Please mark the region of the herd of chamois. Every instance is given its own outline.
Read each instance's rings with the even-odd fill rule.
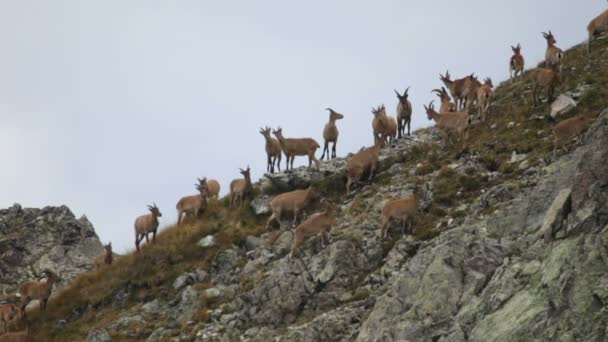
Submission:
[[[481,121],[485,120],[491,104],[493,84],[489,77],[482,84],[474,74],[454,80],[447,71],[440,79],[444,86],[433,90],[441,102],[438,112],[432,102],[424,107],[429,120],[434,120],[444,144],[453,143],[453,137],[460,141],[467,139],[467,129],[472,121],[471,111],[477,107],[477,116]],[[311,186],[306,189],[293,191],[277,195],[270,202],[272,213],[266,224],[267,230],[277,223],[281,228],[284,224],[283,219],[290,216],[292,220],[290,226],[295,227],[290,259],[296,255],[298,248],[306,238],[320,234],[323,246],[332,226],[336,224],[337,206],[330,201],[322,198],[318,190]],[[395,90],[398,100],[395,117],[388,116],[384,104],[372,109],[373,116],[372,125],[374,144],[355,153],[346,161],[347,193],[351,193],[352,187],[364,181],[364,175],[369,182],[376,174],[380,149],[405,135],[406,125],[409,136],[412,113],[412,105],[408,98],[409,86],[402,94]],[[33,300],[39,301],[41,311],[45,311],[54,284],[60,280],[59,276],[46,268],[39,279],[25,282],[18,289],[19,304],[0,304],[0,318],[5,334],[0,335],[0,341],[24,341],[27,337],[27,331],[8,333],[7,323],[18,317],[25,318],[26,306]],[[267,160],[266,172],[280,171],[281,155],[285,154],[285,170],[292,169],[295,156],[308,156],[308,168],[314,162],[317,169],[320,163],[314,155],[320,146],[313,138],[285,138],[280,126],[276,130],[266,127],[259,130],[264,137]],[[530,76],[533,88],[532,102],[535,106],[541,102],[540,93],[546,90],[548,103],[553,100],[556,86],[560,84],[565,53],[556,46],[557,42],[552,32],[548,31],[542,35],[546,41],[545,67],[532,70]],[[399,220],[403,226],[403,233],[411,229],[411,221],[428,186],[415,184],[415,189],[411,195],[387,201],[380,214],[380,237],[387,238],[390,219]],[[176,205],[179,225],[184,215],[197,216],[205,210],[209,199],[219,197],[220,186],[216,180],[202,178],[195,184],[198,194],[181,198]],[[154,203],[148,207],[149,213],[138,217],[134,225],[136,251],[144,237],[148,243],[150,233],[154,242],[162,213]],[[590,119],[582,115],[558,122],[553,128],[554,142],[554,152],[572,137],[580,135]],[[345,116],[328,107],[329,119],[323,130],[324,146],[321,160],[335,158],[339,133],[336,122]],[[250,168],[239,170],[243,177],[230,182],[229,207],[240,207],[252,189]],[[597,36],[608,32],[608,9],[588,24],[587,55],[591,50],[591,45]],[[515,79],[523,76],[525,61],[519,44],[511,47],[513,52],[509,62],[510,79]],[[109,244],[105,246],[105,252],[94,260],[95,267],[100,267],[114,262],[112,248]],[[298,218],[305,209],[320,201],[322,211],[311,215],[298,225]],[[330,142],[332,146],[331,155],[329,149]]]

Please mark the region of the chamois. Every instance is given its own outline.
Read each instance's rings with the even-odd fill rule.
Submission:
[[[264,137],[266,142],[265,147],[266,152],[267,156],[267,172],[274,173],[275,163],[280,173],[280,166],[282,150],[279,141],[271,136],[271,130],[270,126],[265,128],[260,128],[260,132]]]
[[[3,333],[7,333],[8,331],[8,326],[7,328],[8,323],[18,316],[19,312],[19,310],[17,306],[11,303],[7,303],[9,304],[0,304],[0,321],[2,321],[3,327]]]
[[[32,341],[29,337],[29,332],[27,329],[22,331],[16,332],[8,332],[4,334],[0,335],[0,342],[25,342]]]
[[[551,69],[545,68],[538,68],[529,73],[533,83],[533,102],[534,106],[542,102],[540,98],[540,94],[543,89],[547,88],[548,98],[548,102],[552,102],[556,86],[560,84],[561,80],[559,73]]]
[[[388,235],[388,226],[391,219],[398,219],[403,223],[402,232],[404,235],[406,231],[406,223],[408,226],[408,230],[411,234],[411,221],[418,211],[418,207],[424,197],[425,189],[419,187],[415,184],[414,192],[410,195],[400,198],[391,200],[386,203],[381,211],[380,222],[380,234],[382,239],[385,239]]]
[[[596,17],[589,23],[587,28],[588,32],[587,49],[587,54],[590,55],[590,46],[592,41],[595,37],[604,33],[608,32],[608,9],[601,14]]]
[[[440,91],[440,89],[435,89],[431,92],[435,92],[439,98],[441,102],[440,111],[440,113],[451,112],[456,112],[457,110],[456,106],[451,100],[450,96],[444,87],[442,87]]]
[[[145,236],[146,243],[150,242],[149,241],[149,234],[152,233],[153,235],[152,241],[155,242],[155,238],[159,224],[158,217],[162,217],[162,214],[154,202],[152,206],[148,205],[147,207],[150,212],[149,214],[142,215],[136,218],[134,225],[135,237],[135,243],[136,249],[139,253],[140,248],[138,246]]]
[[[482,85],[478,78],[472,74],[469,76],[463,95],[465,99],[465,109],[467,113],[471,112],[471,108],[476,105],[478,105],[478,92]]]
[[[478,115],[482,121],[485,121],[485,117],[487,114],[490,106],[491,98],[493,94],[493,84],[490,78],[487,78],[484,84],[479,88],[477,92],[478,102]]]
[[[207,181],[206,177],[202,179],[198,179],[199,184],[195,184],[196,189],[199,191],[199,194],[184,197],[180,199],[176,205],[176,209],[178,214],[178,220],[177,224],[179,225],[181,221],[183,215],[191,215],[197,217],[206,209],[208,201],[207,184],[206,186]]]
[[[206,183],[205,184],[207,190],[206,190],[208,198],[212,198],[217,199],[219,198],[220,186],[218,181],[214,179],[207,179]]]
[[[511,47],[514,54],[512,55],[509,66],[510,72],[510,79],[516,78],[519,76],[523,75],[523,71],[525,66],[525,61],[523,55],[521,55],[521,47],[519,43],[516,47],[512,46]]]
[[[60,281],[60,278],[53,272],[47,269],[46,269],[41,273],[46,276],[46,279],[27,281],[20,285],[16,296],[21,298],[20,308],[23,319],[26,315],[26,306],[33,300],[39,300],[41,313],[46,310],[47,303],[52,291],[54,284]]]
[[[398,139],[405,135],[405,128],[407,124],[408,136],[410,135],[410,130],[412,111],[412,107],[411,103],[408,98],[409,96],[409,91],[410,87],[408,87],[402,95],[396,90],[394,90],[398,98],[397,113],[397,125]]]
[[[365,173],[369,172],[368,181],[371,181],[378,166],[379,152],[383,145],[383,140],[377,140],[374,146],[362,149],[347,160],[346,164],[347,182],[346,186],[347,190],[347,194],[350,194],[351,186],[360,182]]]
[[[547,42],[547,47],[546,51],[545,56],[546,67],[551,69],[555,71],[559,71],[561,74],[562,68],[562,62],[564,54],[562,50],[556,46],[555,47],[556,40],[551,31],[547,33],[543,32],[543,36]]]
[[[299,213],[313,204],[319,196],[318,191],[313,186],[309,186],[307,189],[301,190],[296,190],[275,196],[270,203],[270,206],[272,210],[272,214],[269,218],[266,224],[266,229],[270,229],[270,224],[275,221],[279,223],[280,226],[282,226],[281,220],[284,214],[289,213],[293,213],[293,226],[295,227]]]
[[[324,207],[324,211],[312,215],[306,220],[296,227],[294,235],[294,239],[290,255],[291,260],[298,250],[299,246],[303,243],[306,238],[317,234],[321,236],[322,247],[325,248],[325,240],[329,240],[327,236],[333,226],[336,225],[336,206],[328,200],[323,199],[321,203]]]
[[[397,124],[394,118],[390,117],[386,114],[386,110],[384,105],[382,105],[377,108],[372,108],[372,113],[374,117],[372,124],[374,139],[374,143],[377,143],[377,141],[382,141],[383,144],[391,143],[396,136],[397,132]]]
[[[293,169],[293,163],[296,156],[308,156],[309,166],[310,170],[313,160],[317,168],[319,168],[319,162],[315,156],[315,152],[320,146],[313,138],[285,138],[282,132],[282,128],[279,126],[277,130],[273,130],[273,134],[277,137],[281,145],[282,150],[286,157],[286,170],[289,170],[290,163],[291,161],[291,169]]]
[[[445,75],[445,76],[440,74],[440,79],[448,89],[455,102],[458,111],[459,110],[464,109],[466,102],[466,93],[469,88],[473,78],[475,74],[472,74],[461,79],[454,80],[452,81],[448,70]]]
[[[467,139],[466,130],[468,125],[469,117],[467,113],[463,112],[451,112],[439,114],[434,109],[433,101],[432,100],[428,107],[424,106],[429,120],[432,119],[436,122],[436,126],[440,129],[445,145],[449,141],[449,132],[456,132],[460,139]]]
[[[238,202],[238,207],[242,206],[243,201],[245,197],[250,193],[252,189],[252,185],[250,175],[250,168],[248,165],[246,170],[240,169],[238,170],[244,178],[234,179],[230,184],[230,207],[236,207]]]
[[[106,245],[104,245],[104,252],[101,254],[95,257],[94,262],[94,264],[96,268],[100,268],[104,265],[108,265],[112,264],[113,260],[113,255],[112,246],[111,242]]]
[[[557,151],[558,147],[562,147],[570,139],[574,137],[580,138],[581,135],[586,128],[588,123],[592,121],[592,118],[587,117],[580,115],[561,121],[554,125],[553,129],[554,141],[554,157],[558,156],[557,155]]]
[[[336,158],[336,146],[338,138],[339,133],[336,124],[336,120],[344,119],[344,115],[336,112],[330,108],[326,108],[330,113],[329,120],[327,124],[325,125],[323,130],[324,146],[323,153],[320,160],[323,160],[327,151],[327,158],[330,159],[329,148],[329,143],[332,142],[333,144],[331,158]]]

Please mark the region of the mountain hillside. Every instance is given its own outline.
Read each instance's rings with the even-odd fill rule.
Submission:
[[[488,121],[472,124],[466,142],[443,146],[435,128],[422,129],[382,150],[380,171],[371,183],[345,194],[345,158],[322,163],[320,170],[297,169],[291,172],[267,175],[255,185],[251,205],[229,210],[226,199],[212,202],[202,217],[164,230],[154,242],[104,268],[80,275],[50,303],[45,314],[32,313],[28,324],[39,340],[50,341],[244,341],[520,341],[524,340],[603,341],[608,338],[608,170],[608,41],[598,40],[589,61],[581,45],[566,51],[563,80],[556,93],[572,97],[579,105],[557,120],[580,114],[594,119],[580,141],[572,141],[554,157],[549,104],[532,107],[531,85],[527,72],[523,78],[498,85]],[[288,258],[294,234],[277,229],[265,231],[269,199],[275,194],[311,184],[339,205],[339,213],[330,244],[323,249],[319,237],[307,239],[294,260]],[[399,223],[392,223],[387,240],[378,239],[379,212],[387,200],[411,193],[415,183],[429,185],[415,221],[413,234],[402,235]],[[425,115],[417,102],[413,115]],[[367,142],[370,132],[360,132]]]

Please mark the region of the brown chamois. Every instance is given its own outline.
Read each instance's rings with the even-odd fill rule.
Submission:
[[[0,304],[0,321],[2,322],[3,328],[3,333],[5,333],[9,332],[8,328],[8,324],[19,315],[19,309],[15,304],[9,303],[7,304]]]
[[[217,180],[213,179],[207,179],[206,183],[205,184],[206,188],[207,196],[210,200],[212,198],[217,199],[219,198],[220,186],[219,182]]]
[[[113,256],[112,245],[110,241],[108,244],[103,246],[105,251],[101,254],[95,257],[94,262],[95,268],[100,268],[105,265],[111,265],[113,261]]]
[[[439,129],[443,137],[444,145],[448,143],[449,139],[449,134],[452,132],[456,132],[460,140],[464,138],[465,142],[467,138],[466,130],[468,126],[469,117],[467,113],[463,112],[451,112],[439,114],[434,109],[433,101],[432,100],[428,107],[424,106],[426,112],[429,120],[432,119],[436,122],[436,125]]]
[[[595,37],[607,32],[608,32],[608,9],[602,13],[589,22],[587,29],[588,30],[587,51],[588,55],[590,55],[590,46],[591,42],[595,39]]]
[[[29,332],[27,329],[22,331],[16,332],[8,332],[4,334],[0,335],[0,342],[24,342],[33,341],[29,336]]]
[[[472,110],[472,106],[478,106],[478,92],[482,85],[482,84],[474,74],[473,74],[468,77],[468,81],[466,82],[466,86],[463,95],[465,99],[465,111],[469,114]]]
[[[562,63],[564,55],[563,51],[554,44],[556,44],[556,40],[551,31],[549,29],[549,33],[542,33],[547,42],[547,47],[545,55],[545,59],[546,67],[558,72],[561,73],[562,69]]]
[[[456,106],[451,100],[450,96],[444,87],[442,87],[440,91],[440,89],[435,89],[431,92],[435,92],[439,98],[441,102],[440,111],[440,113],[451,112],[456,112],[457,110]]]
[[[299,246],[303,244],[304,240],[308,237],[319,235],[321,236],[322,247],[325,248],[325,240],[329,240],[328,234],[333,226],[336,225],[336,206],[328,200],[323,199],[321,203],[325,210],[323,211],[312,215],[306,220],[296,227],[294,235],[294,239],[290,255],[290,259],[292,259],[298,250]]]
[[[274,173],[275,163],[280,173],[280,166],[282,150],[279,141],[271,136],[271,130],[270,126],[265,128],[260,128],[260,132],[264,137],[266,142],[265,146],[265,150],[267,155],[267,172]]]
[[[46,311],[47,303],[53,289],[53,285],[61,280],[55,273],[47,269],[41,273],[47,278],[39,280],[33,280],[27,281],[20,285],[16,296],[21,298],[20,308],[23,319],[26,315],[26,306],[33,300],[38,300],[40,305],[41,312]]]
[[[241,207],[245,197],[248,196],[252,189],[252,185],[250,175],[250,168],[251,167],[247,166],[246,170],[240,169],[239,167],[239,171],[244,178],[234,179],[230,184],[230,207],[237,207],[237,200],[238,202],[238,206]]]
[[[300,190],[296,190],[275,196],[270,203],[270,206],[272,210],[272,214],[269,218],[266,224],[266,230],[270,229],[271,222],[278,222],[280,227],[282,227],[282,217],[287,213],[291,213],[293,216],[293,226],[296,226],[298,214],[305,209],[311,206],[319,197],[319,192],[312,186],[310,186],[306,189]]]
[[[558,156],[557,155],[557,151],[558,147],[562,148],[571,138],[576,137],[580,142],[580,137],[587,127],[588,125],[593,119],[582,115],[579,115],[574,117],[560,121],[559,123],[555,124],[553,128],[554,142],[554,157]],[[567,148],[564,149],[567,151]]]
[[[473,78],[475,74],[472,74],[461,79],[454,80],[452,81],[448,70],[445,75],[445,76],[440,74],[440,79],[448,89],[456,105],[457,110],[464,109],[466,102],[466,93],[469,88]]]
[[[142,215],[136,218],[134,225],[135,237],[135,243],[136,249],[139,253],[140,248],[138,246],[145,236],[146,243],[150,242],[149,241],[149,234],[152,233],[153,235],[152,241],[155,242],[155,238],[159,224],[158,217],[162,217],[162,214],[159,209],[154,202],[152,206],[148,205],[147,207],[150,212],[149,214]]]
[[[378,140],[374,146],[362,149],[347,160],[346,164],[347,182],[346,186],[347,190],[347,194],[350,194],[351,186],[360,182],[363,177],[366,173],[369,173],[368,180],[370,183],[378,166],[379,153],[383,145],[382,140]]]
[[[195,184],[196,189],[199,191],[199,194],[184,197],[180,199],[176,205],[177,215],[178,213],[178,219],[177,224],[180,225],[183,215],[189,216],[190,215],[197,217],[206,209],[208,201],[207,185],[207,181],[206,177],[202,179],[198,178],[198,184]]]
[[[386,145],[386,144],[391,143],[396,136],[397,132],[397,123],[394,118],[390,117],[386,114],[386,110],[384,105],[382,105],[377,108],[372,108],[372,113],[374,117],[372,124],[374,139],[374,145],[379,141]]]
[[[408,226],[408,232],[413,233],[411,229],[411,221],[417,213],[420,204],[424,198],[426,190],[416,185],[412,194],[401,198],[390,200],[385,204],[381,212],[380,219],[380,231],[381,239],[385,239],[388,235],[389,223],[391,219],[396,219],[401,221],[402,225],[402,232],[405,236],[406,230],[406,223]]]
[[[525,65],[525,61],[523,56],[521,53],[521,47],[519,43],[516,47],[510,46],[514,54],[513,54],[510,60],[509,66],[510,72],[510,79],[516,78],[519,76],[523,75]]]
[[[558,72],[551,69],[545,68],[537,68],[530,73],[533,85],[533,105],[535,106],[542,102],[540,98],[540,94],[543,89],[547,89],[547,94],[548,102],[551,102],[553,99],[556,86],[560,84],[561,80],[560,76]]]
[[[401,96],[397,90],[394,90],[398,98],[397,113],[396,117],[397,119],[397,126],[398,139],[405,135],[405,129],[407,125],[408,134],[406,135],[411,136],[410,131],[412,111],[412,106],[409,100],[409,91],[410,87],[408,87]]]
[[[273,134],[277,137],[281,145],[282,150],[286,157],[286,170],[290,170],[290,162],[292,170],[295,156],[308,156],[309,165],[308,167],[310,170],[313,160],[318,170],[319,167],[319,162],[315,156],[315,152],[320,146],[313,138],[285,138],[282,132],[282,128],[279,126],[277,130],[273,130]]]
[[[327,151],[327,158],[330,159],[329,148],[329,143],[332,142],[333,144],[331,155],[331,159],[336,158],[336,146],[338,138],[339,133],[336,124],[336,120],[340,120],[344,118],[344,115],[336,112],[330,108],[326,108],[330,113],[329,119],[328,123],[324,126],[323,133],[324,143],[324,147],[322,155],[320,159],[323,160]]]
[[[493,84],[491,79],[487,78],[482,86],[478,89],[477,93],[478,101],[477,99],[478,105],[478,117],[480,117],[482,121],[485,121],[485,116],[487,115],[491,102],[491,98],[493,94]]]

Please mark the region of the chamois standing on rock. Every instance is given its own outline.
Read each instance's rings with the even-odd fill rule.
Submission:
[[[372,113],[374,117],[372,124],[375,145],[378,141],[382,141],[383,144],[388,144],[392,142],[395,138],[397,133],[397,123],[394,118],[390,117],[386,114],[386,110],[384,105],[382,105],[377,108],[372,108]]]
[[[450,96],[444,87],[440,88],[442,89],[435,89],[431,92],[435,92],[439,98],[441,102],[440,109],[440,113],[452,112],[456,112],[457,110],[456,106],[454,102],[451,102],[451,100]]]
[[[450,133],[455,132],[459,137],[459,139],[467,139],[466,130],[468,126],[469,118],[468,114],[464,112],[451,112],[439,114],[434,109],[433,101],[432,100],[428,107],[424,106],[426,112],[429,120],[432,119],[436,122],[436,126],[440,131],[442,135],[444,143],[446,145],[449,141],[449,137]]]
[[[478,92],[482,85],[482,84],[475,75],[472,74],[466,83],[465,89],[463,93],[463,97],[465,98],[465,110],[467,113],[471,112],[471,107],[478,105]]]
[[[461,79],[452,80],[448,70],[445,75],[440,75],[440,80],[444,83],[445,87],[449,90],[452,97],[456,105],[457,110],[461,110],[465,108],[466,102],[466,97],[467,93],[470,88],[470,83],[473,82],[474,74],[472,74]]]
[[[310,170],[313,160],[318,170],[319,167],[319,162],[315,156],[315,152],[320,146],[313,138],[285,138],[282,132],[282,128],[279,126],[277,130],[273,130],[273,134],[277,137],[281,145],[282,150],[286,157],[286,170],[290,170],[290,162],[292,170],[295,156],[308,156],[309,165],[308,167]]]
[[[588,32],[587,49],[587,54],[590,55],[590,47],[591,43],[595,38],[595,37],[604,33],[608,32],[608,9],[601,14],[596,17],[592,20],[590,22],[587,28]]]
[[[159,224],[158,217],[162,217],[162,214],[154,202],[152,206],[148,205],[149,214],[142,215],[136,218],[134,225],[135,235],[135,241],[136,249],[139,253],[139,245],[145,236],[146,243],[150,242],[149,241],[149,235],[151,232],[153,236],[152,241],[155,242],[155,238]]]
[[[293,226],[296,226],[298,214],[305,209],[309,207],[318,199],[319,195],[318,191],[312,186],[310,186],[306,189],[300,190],[296,190],[277,195],[270,201],[270,206],[272,210],[272,214],[269,218],[266,224],[266,229],[270,229],[271,222],[277,221],[281,227],[282,225],[282,217],[287,213],[291,213],[293,216]]]
[[[553,101],[554,94],[556,86],[560,84],[561,80],[560,76],[558,72],[554,70],[546,68],[539,68],[532,71],[530,75],[533,85],[533,105],[535,106],[541,103],[540,94],[543,89],[547,89],[547,96],[548,102]]]
[[[230,184],[230,207],[237,207],[237,201],[239,207],[242,206],[245,197],[248,196],[252,189],[252,186],[250,174],[250,168],[248,165],[246,170],[240,169],[238,170],[244,178],[234,179]]]
[[[113,255],[112,246],[111,242],[106,245],[104,245],[104,252],[101,254],[95,257],[94,262],[94,264],[96,268],[100,268],[104,265],[111,265],[113,261]]]
[[[207,196],[210,200],[212,198],[217,199],[219,198],[220,186],[218,181],[214,179],[208,179],[205,183],[206,188]]]
[[[516,47],[512,46],[511,47],[514,54],[512,56],[510,60],[509,66],[510,72],[510,79],[516,78],[522,75],[524,70],[525,65],[525,61],[523,56],[521,53],[521,47],[519,43]]]
[[[401,198],[391,200],[386,203],[381,211],[380,220],[380,235],[383,240],[388,236],[388,226],[391,219],[396,219],[401,221],[402,225],[402,232],[405,236],[406,228],[406,224],[408,227],[408,232],[413,233],[411,229],[411,220],[415,217],[427,189],[420,187],[416,184],[414,184],[415,188],[412,194]]]
[[[487,78],[482,86],[477,90],[478,104],[478,117],[483,121],[485,121],[485,117],[488,113],[491,102],[491,98],[493,94],[493,84],[491,79]]]
[[[328,234],[333,226],[336,225],[336,212],[337,212],[335,204],[327,200],[323,199],[320,204],[325,208],[323,212],[313,214],[306,220],[296,227],[294,235],[294,239],[290,255],[290,259],[292,259],[298,250],[299,246],[302,245],[306,238],[319,234],[321,237],[322,247],[325,248],[325,240],[329,240]]]
[[[46,310],[48,300],[52,292],[53,286],[56,283],[60,281],[59,276],[47,269],[42,272],[45,277],[44,279],[27,281],[20,285],[16,296],[21,298],[20,308],[23,319],[26,317],[26,306],[33,300],[39,300],[41,313]]]
[[[543,36],[547,42],[547,47],[545,55],[545,59],[546,67],[561,73],[562,69],[562,64],[564,54],[562,50],[556,46],[556,40],[551,31],[547,33],[543,32]]]
[[[558,156],[557,155],[557,151],[558,147],[561,147],[574,137],[577,137],[580,141],[580,137],[587,127],[587,125],[594,119],[581,115],[561,121],[554,125],[553,129],[554,141],[554,157]]]
[[[356,153],[351,158],[347,160],[346,164],[347,182],[346,186],[347,190],[347,194],[350,194],[351,186],[360,182],[363,177],[366,173],[369,173],[368,182],[371,181],[378,167],[379,153],[383,145],[382,140],[378,140],[374,146],[363,149]]]
[[[199,184],[195,184],[196,189],[199,191],[199,194],[184,197],[180,199],[176,205],[176,209],[178,214],[178,220],[177,224],[179,225],[181,221],[183,215],[191,215],[197,217],[206,209],[208,201],[207,185],[207,181],[206,177],[202,179],[198,179]]]
[[[410,130],[412,111],[412,107],[411,103],[408,98],[409,96],[409,91],[410,87],[408,87],[402,95],[396,90],[394,90],[398,98],[397,113],[397,129],[398,139],[405,135],[405,128],[407,124],[408,136],[410,135]]]
[[[19,309],[18,308],[15,304],[9,303],[7,304],[0,304],[0,321],[2,322],[3,328],[3,333],[7,333],[8,331],[8,323],[10,322],[17,317],[19,313]]]
[[[344,115],[336,112],[330,108],[326,108],[330,113],[329,120],[327,124],[325,125],[323,130],[324,146],[323,152],[321,158],[323,160],[327,151],[328,160],[330,159],[329,148],[329,143],[332,142],[333,144],[331,155],[331,159],[336,158],[336,147],[339,133],[336,124],[336,120],[340,120],[344,118]]]
[[[265,128],[260,128],[260,132],[264,137],[266,142],[265,146],[265,150],[267,155],[267,172],[274,173],[275,167],[275,162],[279,172],[280,172],[280,168],[281,156],[282,152],[280,142],[276,139],[271,136],[271,130],[270,126]]]

